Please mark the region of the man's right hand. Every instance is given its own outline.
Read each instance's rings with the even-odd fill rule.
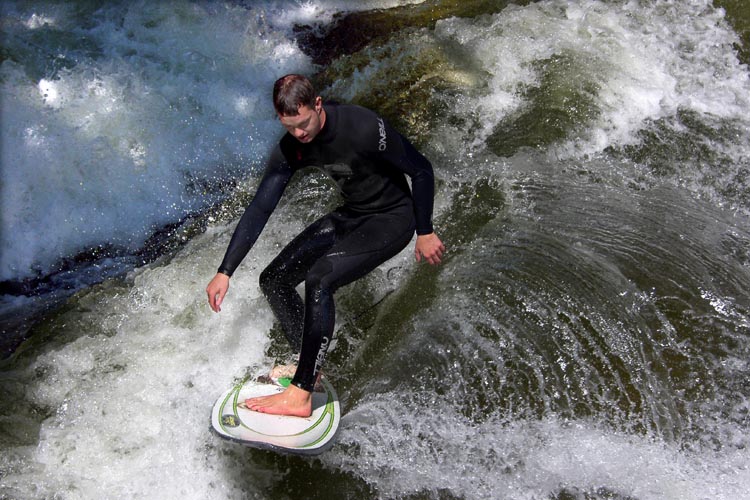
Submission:
[[[217,273],[207,286],[206,290],[210,307],[215,312],[221,312],[221,304],[229,288],[229,281],[230,277],[222,273]]]

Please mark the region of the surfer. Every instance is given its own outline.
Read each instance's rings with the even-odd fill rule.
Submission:
[[[217,273],[206,289],[211,310],[218,312],[228,290],[230,278],[257,239],[294,173],[311,165],[325,171],[338,185],[344,201],[343,205],[314,222],[290,242],[260,275],[260,286],[293,350],[300,353],[294,377],[286,390],[275,395],[248,399],[245,406],[257,412],[308,417],[312,410],[312,393],[333,334],[335,315],[333,294],[338,288],[362,277],[406,247],[416,230],[415,258],[437,265],[446,249],[432,227],[434,180],[431,164],[414,146],[374,112],[359,106],[323,102],[305,76],[291,74],[281,78],[274,83],[273,100],[278,118],[287,131],[272,152],[256,194],[238,223]],[[295,288],[305,281],[304,301]],[[411,177],[411,190],[405,176]]]

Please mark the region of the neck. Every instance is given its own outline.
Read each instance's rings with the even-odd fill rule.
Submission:
[[[322,130],[325,125],[326,121],[326,113],[325,108],[321,105],[320,117],[321,129]]]

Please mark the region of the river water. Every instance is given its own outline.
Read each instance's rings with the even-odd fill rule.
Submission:
[[[746,7],[721,8],[703,0],[498,2],[270,1],[259,2],[2,2],[2,257],[0,263],[4,358],[0,367],[0,499],[164,498],[649,499],[742,499],[750,492],[750,84],[740,33],[748,30]],[[382,113],[432,160],[437,180],[435,227],[449,249],[444,264],[435,269],[414,264],[410,247],[364,279],[339,291],[336,341],[325,367],[345,409],[336,445],[317,458],[288,457],[224,442],[208,432],[210,406],[226,387],[247,373],[261,373],[274,363],[281,338],[257,286],[259,273],[287,240],[338,201],[328,181],[312,171],[291,185],[261,238],[236,274],[220,315],[210,313],[203,289],[217,268],[242,209],[254,193],[268,148],[282,134],[268,98],[273,80],[288,71],[312,74],[325,98],[368,105]]]

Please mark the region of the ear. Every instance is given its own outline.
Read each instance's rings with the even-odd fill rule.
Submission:
[[[320,111],[322,108],[322,98],[319,96],[317,96],[315,100],[314,108],[316,112],[320,112]]]

